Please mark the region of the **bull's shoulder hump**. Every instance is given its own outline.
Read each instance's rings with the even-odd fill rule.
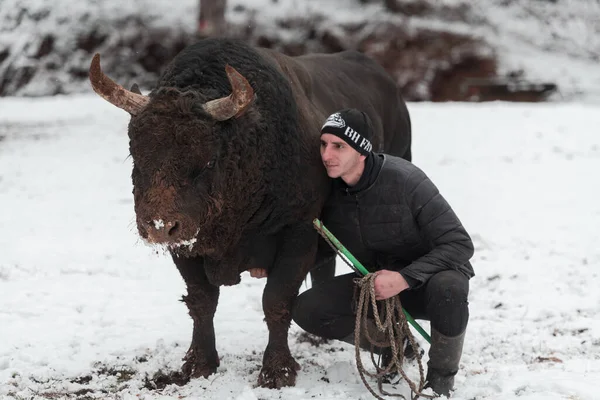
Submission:
[[[327,63],[332,62],[337,63],[341,62],[348,63],[353,63],[372,66],[378,66],[379,64],[374,60],[365,54],[355,50],[346,50],[341,52],[331,53],[311,53],[295,57],[293,57],[302,63],[313,63],[315,62],[320,63],[325,62]]]
[[[300,57],[295,57],[289,56],[274,50],[263,48],[259,48],[259,53],[268,60],[272,62],[283,75],[286,76],[293,85],[298,84],[305,88],[310,88],[312,79],[306,66],[300,59]]]
[[[267,60],[275,64],[282,73],[286,73],[286,69],[296,69],[303,64],[298,62],[298,57],[292,57],[272,49],[264,48],[257,48],[258,53]]]

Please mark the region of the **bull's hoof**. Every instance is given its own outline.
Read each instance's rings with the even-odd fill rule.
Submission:
[[[271,366],[263,366],[258,378],[258,385],[265,388],[278,389],[288,386],[295,386],[297,374],[297,372],[300,368],[299,364],[294,359],[290,357],[287,362],[279,362],[275,365]]]
[[[185,362],[182,367],[182,373],[189,378],[198,378],[202,377],[206,378],[213,374],[218,370],[216,365],[213,366],[205,364],[197,364],[190,362]]]
[[[182,366],[182,372],[186,377],[191,378],[198,378],[202,377],[206,378],[215,373],[220,363],[218,356],[216,356],[211,360],[207,360],[197,356],[197,354],[194,350],[190,349],[184,358],[184,363]]]

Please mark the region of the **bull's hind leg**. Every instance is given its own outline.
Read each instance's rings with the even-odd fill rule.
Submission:
[[[207,377],[216,371],[219,364],[219,360],[215,345],[215,336],[213,320],[219,298],[219,288],[209,283],[204,268],[204,262],[201,257],[187,258],[174,256],[173,259],[187,286],[187,295],[182,297],[189,310],[189,314],[193,320],[193,332],[191,344],[183,360],[182,372],[188,378]]]
[[[258,378],[258,384],[263,387],[272,388],[280,388],[284,386],[295,386],[297,371],[300,367],[291,355],[288,344],[288,332],[291,321],[291,314],[292,306],[301,285],[314,261],[317,241],[317,235],[310,225],[303,225],[288,229],[284,232],[275,263],[269,272],[266,286],[263,295],[263,307],[265,318],[269,331],[269,340],[263,358],[263,366]]]

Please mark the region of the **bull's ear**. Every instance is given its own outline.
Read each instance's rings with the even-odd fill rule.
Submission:
[[[137,83],[134,83],[131,87],[130,91],[137,94],[141,95],[142,94]]]

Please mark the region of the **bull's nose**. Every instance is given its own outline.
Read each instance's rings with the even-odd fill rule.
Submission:
[[[180,228],[180,223],[177,221],[173,221],[153,220],[144,223],[144,229],[147,233],[149,241],[155,243],[162,243],[171,241],[175,239],[178,232]]]

